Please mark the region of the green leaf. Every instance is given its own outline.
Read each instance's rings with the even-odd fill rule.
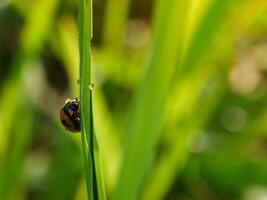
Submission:
[[[98,147],[96,137],[94,131],[93,116],[92,105],[91,70],[91,59],[90,44],[92,36],[92,0],[80,0],[80,47],[80,94],[81,116],[81,126],[82,142],[83,152],[85,164],[85,173],[87,185],[88,199],[105,199],[104,183],[103,182],[102,175],[100,171],[100,163]]]
[[[177,75],[181,77],[188,74],[196,67],[207,52],[210,46],[210,42],[212,42],[213,37],[218,29],[225,19],[226,13],[227,15],[227,10],[232,2],[228,0],[223,1],[217,0],[212,0],[203,16],[198,25],[195,32],[194,32],[188,47],[182,60],[181,66],[177,69],[182,71]]]
[[[187,1],[164,0],[160,0],[157,5],[154,24],[154,38],[151,51],[151,55],[149,59],[148,70],[144,78],[139,92],[136,99],[133,112],[127,132],[128,137],[127,140],[124,158],[116,190],[115,191],[114,198],[120,200],[130,200],[137,199],[141,190],[144,176],[148,172],[154,153],[156,144],[157,144],[161,127],[164,119],[165,109],[165,105],[168,95],[170,86],[173,76],[175,70],[176,56],[180,52],[182,47],[181,40],[183,36],[182,24],[184,23],[185,8],[187,7]]]

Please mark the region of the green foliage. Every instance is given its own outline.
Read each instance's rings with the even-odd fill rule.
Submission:
[[[81,126],[82,144],[84,157],[85,167],[85,172],[87,184],[88,199],[105,199],[105,194],[103,181],[101,173],[100,163],[99,156],[99,151],[97,141],[95,134],[93,118],[92,95],[91,70],[91,60],[90,43],[92,36],[92,0],[81,0],[80,3],[80,43],[80,89],[81,121]]]
[[[267,68],[266,53],[266,20],[267,6],[264,1],[198,0],[168,0],[146,1],[114,0],[101,1],[83,0],[78,1],[40,0],[13,0],[0,2],[0,200],[23,199],[52,199],[60,200],[73,199],[77,200],[92,199],[136,200],[177,199],[254,200],[266,198],[267,175],[266,160],[266,77],[265,72]],[[81,106],[81,133],[73,134],[64,130],[58,118],[58,112],[66,98],[80,97]]]

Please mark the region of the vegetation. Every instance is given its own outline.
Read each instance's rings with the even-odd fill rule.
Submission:
[[[112,0],[101,1],[83,0],[12,0],[0,2],[0,200],[25,199],[63,199],[93,199],[136,200],[179,199],[184,200],[195,199],[254,200],[267,198],[266,125],[266,99],[267,93],[266,76],[267,62],[266,58],[267,4],[262,0],[223,0],[172,0],[142,1]],[[80,97],[81,105],[81,133],[68,133],[60,123],[58,113],[66,98]]]

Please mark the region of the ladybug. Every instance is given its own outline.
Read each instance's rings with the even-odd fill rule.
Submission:
[[[64,104],[59,113],[60,117],[60,120],[65,129],[72,132],[80,132],[81,128],[80,123],[80,102],[78,98],[73,98],[75,99],[66,99]]]

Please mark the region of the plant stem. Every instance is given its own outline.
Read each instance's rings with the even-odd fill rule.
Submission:
[[[96,137],[94,134],[93,116],[92,103],[91,73],[91,57],[90,44],[92,37],[92,0],[80,0],[80,36],[79,40],[80,56],[80,94],[81,116],[81,124],[82,144],[85,166],[85,172],[87,187],[88,198],[93,200],[98,199],[105,199],[105,195],[102,178],[102,174],[100,172],[100,160],[98,154],[98,149]]]

